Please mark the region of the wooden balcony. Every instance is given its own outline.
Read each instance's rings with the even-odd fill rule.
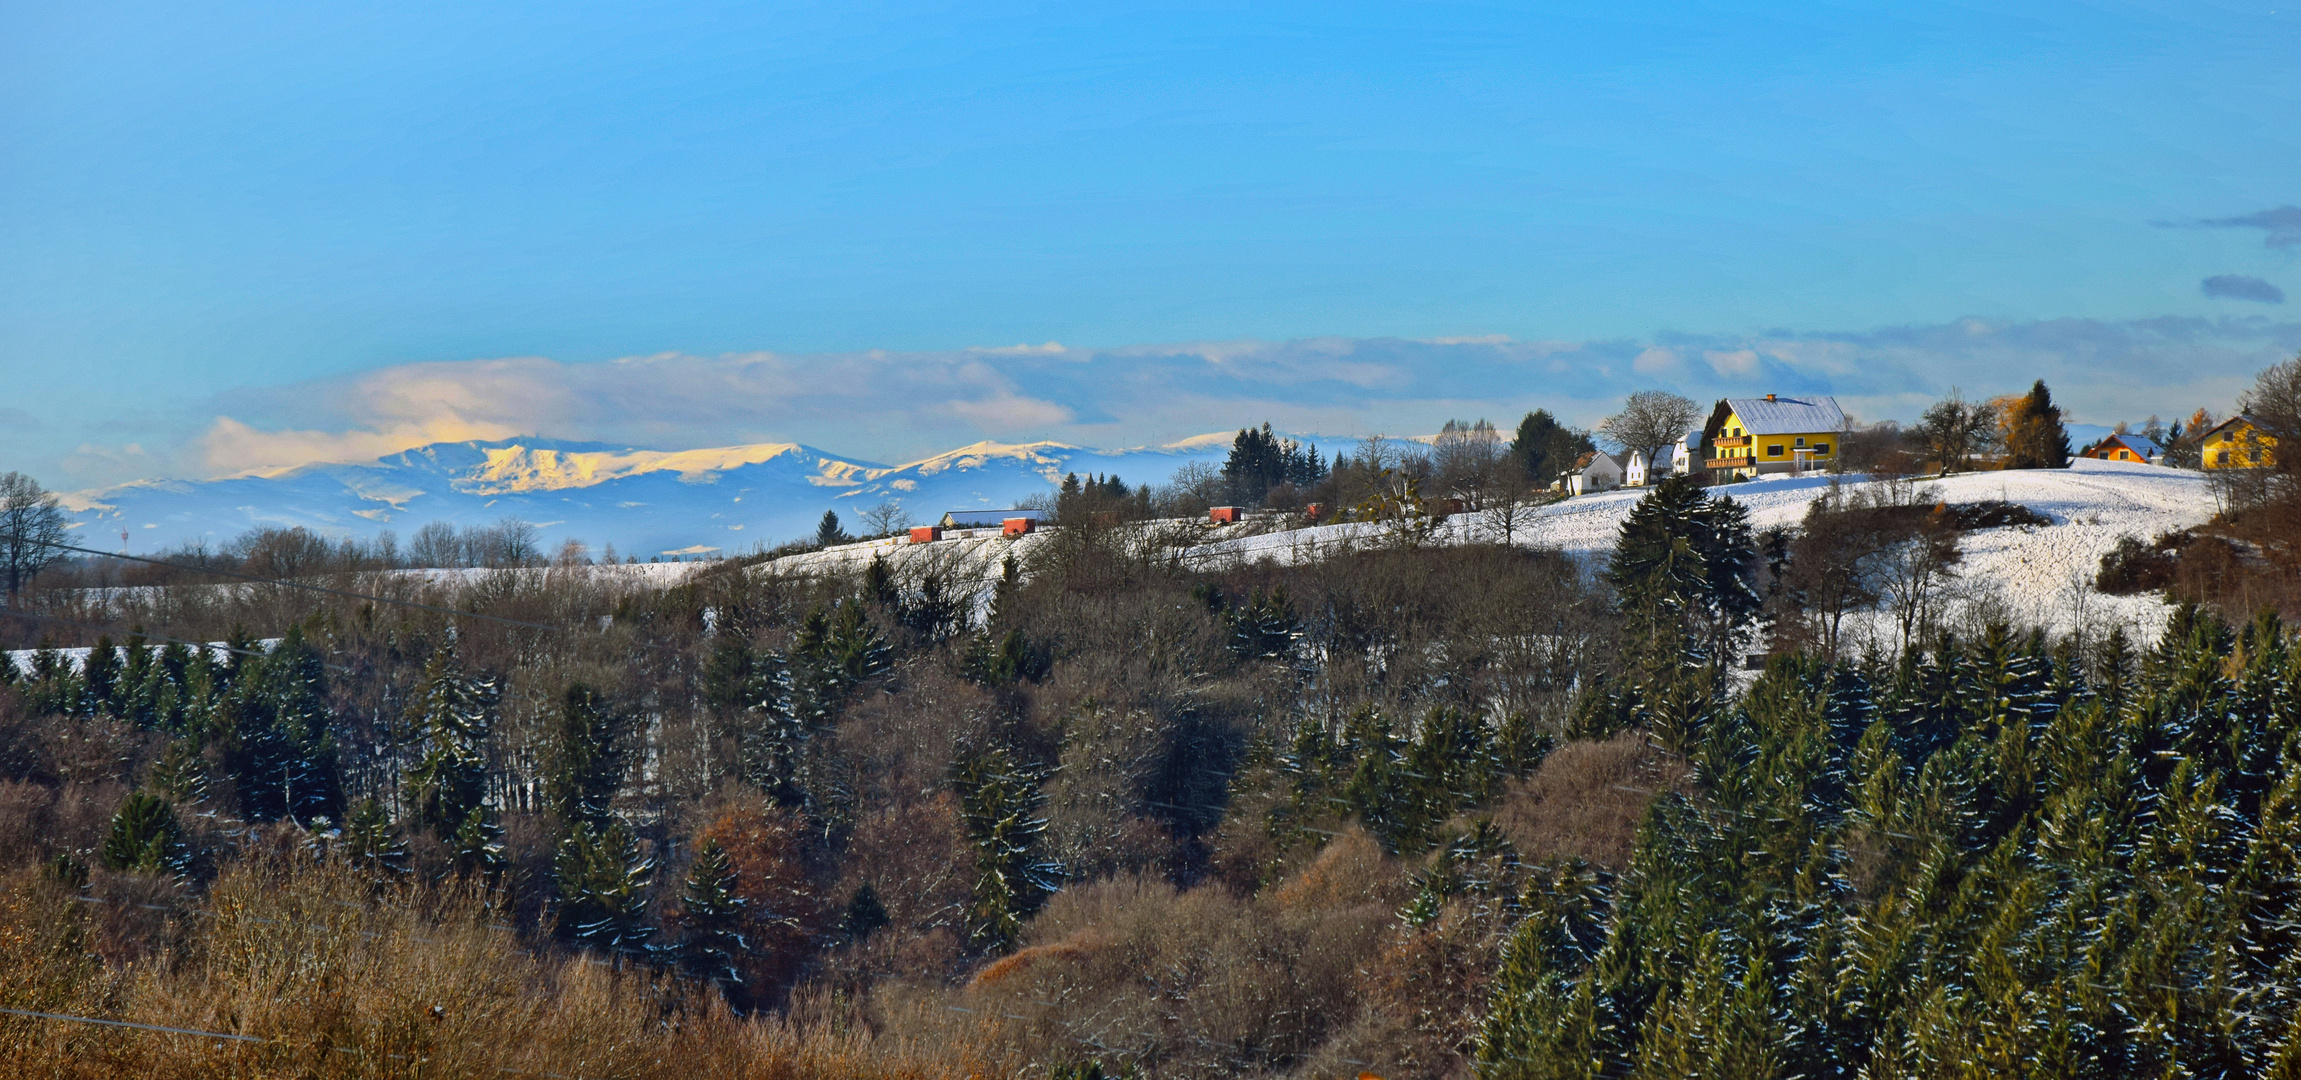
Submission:
[[[1756,461],[1755,457],[1744,456],[1740,457],[1732,457],[1710,458],[1705,460],[1704,467],[1710,469],[1743,468],[1755,467]]]
[[[1738,437],[1718,437],[1711,440],[1712,447],[1718,449],[1745,447],[1751,445],[1751,437],[1746,436]]]

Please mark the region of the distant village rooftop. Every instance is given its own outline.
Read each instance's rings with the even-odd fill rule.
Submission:
[[[947,512],[938,523],[945,529],[1000,528],[1007,520],[1024,519],[1035,523],[1046,521],[1049,511],[1038,509],[983,509],[979,510],[955,510]]]

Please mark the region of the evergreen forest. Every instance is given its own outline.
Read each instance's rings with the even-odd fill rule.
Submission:
[[[1887,541],[1954,557],[1959,531],[2019,525],[2002,507],[1927,514],[1821,503],[1803,533],[1755,532],[1730,491],[1674,479],[1643,496],[1602,566],[1509,544],[1426,545],[1410,532],[1302,562],[1192,566],[1126,529],[1071,526],[984,578],[955,565],[877,560],[855,576],[786,573],[771,559],[734,559],[659,576],[580,557],[430,575],[325,560],[288,575],[167,576],[93,559],[49,570],[20,595],[44,639],[0,680],[0,1057],[17,1076],[313,1076],[1740,1077],[2301,1076],[2301,637],[2278,614],[2180,594],[2167,623],[2070,636],[1943,612],[1894,650],[1839,642],[1828,585],[1859,511]],[[1253,431],[1244,485],[1314,482],[1318,455]],[[1062,497],[1132,497],[1115,479],[1091,478]]]

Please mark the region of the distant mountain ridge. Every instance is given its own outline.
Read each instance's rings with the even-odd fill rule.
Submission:
[[[1196,438],[1162,447],[1104,451],[1052,442],[1010,444],[985,441],[893,467],[790,442],[668,451],[609,444],[535,438],[434,443],[367,462],[313,464],[278,473],[193,481],[140,481],[67,497],[80,545],[139,553],[201,541],[216,545],[256,526],[306,527],[333,537],[370,537],[388,528],[404,536],[431,520],[474,526],[512,516],[535,524],[552,544],[566,537],[640,556],[734,553],[812,535],[825,509],[836,510],[850,526],[864,509],[894,500],[923,523],[953,509],[1002,507],[1050,489],[1065,472],[1117,474],[1130,483],[1163,483],[1188,462],[1222,460],[1229,450],[1227,436]]]

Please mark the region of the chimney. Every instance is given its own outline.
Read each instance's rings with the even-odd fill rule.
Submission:
[[[1766,395],[1766,401],[1771,402],[1776,401],[1776,395],[1771,393]]]

